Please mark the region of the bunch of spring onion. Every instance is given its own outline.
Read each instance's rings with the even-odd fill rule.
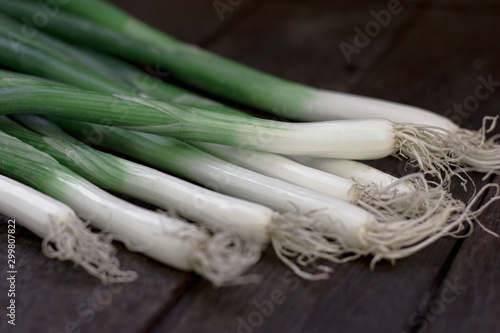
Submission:
[[[97,0],[87,1],[75,0],[60,6],[74,15],[61,11],[41,28],[63,39],[134,61],[155,66],[159,65],[170,71],[175,77],[205,91],[282,116],[279,110],[286,110],[286,117],[291,119],[313,121],[339,119],[336,130],[349,140],[339,140],[331,144],[346,145],[352,154],[323,152],[326,157],[368,159],[398,154],[404,156],[424,170],[435,174],[440,171],[452,173],[451,167],[455,165],[467,165],[492,170],[500,168],[500,147],[495,137],[487,139],[486,135],[496,124],[496,118],[487,118],[482,129],[476,132],[460,128],[447,118],[425,110],[394,103],[317,89],[280,79],[203,50],[195,46],[183,43],[146,25],[107,3]],[[36,4],[22,1],[2,0],[0,6],[1,11],[18,19],[32,16],[38,9]],[[358,142],[348,145],[359,135],[375,144],[365,146]],[[361,120],[368,117],[380,119],[374,120]],[[348,117],[359,120],[344,120]],[[251,148],[259,149],[250,143]]]
[[[254,201],[265,203],[280,211],[301,210],[307,213],[306,228],[296,225],[280,226],[282,235],[288,233],[287,237],[271,237],[279,255],[288,254],[299,255],[299,261],[307,262],[317,257],[340,261],[364,254],[374,254],[374,262],[382,258],[393,259],[408,255],[446,234],[457,235],[478,215],[438,188],[429,188],[421,177],[412,178],[411,186],[403,179],[381,190],[372,186],[374,179],[369,177],[364,188],[351,181],[335,181],[335,187],[324,186],[323,182],[331,182],[333,178],[329,175],[301,166],[282,157],[267,153],[250,152],[240,147],[298,155],[370,158],[381,157],[395,152],[394,142],[406,137],[378,130],[367,132],[365,126],[380,124],[389,127],[385,121],[379,121],[303,124],[294,125],[257,119],[194,96],[174,87],[154,83],[152,87],[139,86],[140,76],[129,70],[119,76],[120,70],[112,70],[116,63],[96,54],[90,56],[47,37],[37,31],[37,39],[11,38],[22,37],[23,26],[4,18],[0,27],[0,58],[3,63],[18,70],[42,76],[91,90],[113,93],[117,99],[81,94],[69,87],[60,87],[59,93],[51,89],[58,86],[4,73],[2,97],[7,112],[34,112],[111,125],[119,125],[142,131],[172,135],[185,139],[214,142],[241,146],[236,148],[197,143],[198,147],[224,159],[321,193],[316,193],[265,177],[222,161],[178,141],[147,135],[135,134],[154,143],[162,142],[175,151],[190,156],[174,163],[158,162],[164,168],[211,187]],[[333,206],[324,195],[342,199],[366,207],[364,222],[351,225],[351,220],[331,214]],[[93,46],[85,30],[99,32],[96,39],[106,41],[106,34],[119,37],[118,41],[126,50],[134,40],[91,25],[83,21],[77,21],[70,31],[82,30],[77,43]],[[73,100],[85,96],[91,110],[89,114],[73,114],[56,106],[51,98],[67,98],[74,93]],[[300,140],[323,128],[324,134],[348,125],[359,131],[349,138],[338,135],[315,138],[296,149],[289,150],[287,145],[299,145]],[[318,144],[326,138],[331,145],[343,145],[351,138],[358,137],[361,133],[368,135],[352,146],[355,152],[333,151],[324,145],[312,151],[306,146]],[[0,8],[6,8],[5,12],[19,19],[34,8],[23,4],[16,5],[8,1],[0,1]],[[170,58],[171,50],[135,41],[146,47],[146,58],[130,58],[144,62],[153,61],[151,55],[162,51]],[[198,173],[184,170],[194,160],[208,164],[217,174]],[[89,133],[108,133],[111,129],[69,122],[70,126]],[[375,138],[380,139],[372,147],[384,142],[383,149],[374,153],[360,150],[361,145],[371,142]],[[152,109],[168,115],[146,123],[136,122],[141,111],[145,117],[156,114]],[[180,46],[176,52],[188,51],[187,64],[198,55],[172,38],[172,45]],[[270,186],[280,199],[265,200],[261,192]],[[433,169],[436,163],[416,157],[423,169]],[[411,142],[405,147],[399,147],[405,155],[413,155],[415,142]],[[31,101],[21,101],[24,88],[35,95]],[[123,131],[122,144],[134,139],[134,133]],[[311,237],[308,229],[323,229],[319,237]],[[318,211],[327,217],[320,223],[311,223],[311,219],[318,219]],[[64,22],[65,17],[62,13],[54,18],[53,22]],[[138,97],[153,96],[171,104]],[[288,168],[287,174],[277,171],[279,166]],[[6,103],[14,99],[18,105],[11,107]],[[65,144],[58,147],[64,150],[73,146]],[[104,120],[94,113],[104,112]],[[290,193],[300,193],[288,201]],[[312,249],[304,246],[304,239],[307,246],[317,243]],[[75,107],[79,104],[71,102],[65,105]],[[137,89],[137,94],[130,93],[130,88]],[[53,33],[60,34],[51,30],[52,23],[46,27]],[[231,185],[221,190],[220,184]],[[307,232],[303,238],[297,231]],[[325,244],[324,239],[331,239],[330,244]],[[76,110],[85,111],[81,104]],[[176,74],[166,63],[161,63]],[[41,61],[28,61],[34,57]],[[42,94],[53,95],[46,99]],[[200,120],[200,127],[193,127]],[[151,155],[145,163],[151,163]],[[224,135],[216,135],[222,130]],[[260,184],[252,189],[254,183]]]
[[[456,227],[462,224],[463,218],[454,219],[458,214],[451,214],[446,208],[454,201],[449,201],[442,191],[435,190],[431,191],[426,187],[418,191],[414,188],[409,191],[402,180],[397,187],[405,188],[404,192],[414,192],[405,196],[394,197],[396,188],[394,184],[384,191],[378,191],[372,187],[359,188],[352,181],[333,179],[330,175],[312,172],[307,182],[295,182],[303,178],[303,174],[290,174],[288,179],[284,180],[321,192],[329,189],[325,194],[353,203],[360,204],[378,215],[378,222],[392,220],[393,232],[403,225],[398,223],[401,218],[410,220],[403,221],[408,231],[415,227],[417,221],[429,223],[439,221],[432,229],[426,229],[421,235],[421,239],[425,239],[427,244],[440,237],[447,234],[454,228],[449,225],[451,220]],[[138,87],[139,75],[132,70],[109,59],[105,63],[98,64],[99,60],[97,54],[90,57],[85,53],[71,48],[40,33],[37,41],[28,40],[18,44],[33,51],[23,53],[25,58],[37,53],[45,55],[45,59],[53,64],[52,70],[30,66],[12,50],[4,49],[3,58],[7,63],[17,69],[59,80],[85,88],[101,91],[119,92],[123,93],[128,87],[132,86],[144,93],[144,86]],[[182,101],[198,107],[207,107],[224,115],[233,116],[242,119],[253,121],[251,117],[208,102],[182,91],[163,84],[153,84],[154,89],[149,89],[145,92],[166,100]],[[275,237],[272,242],[280,255],[284,251],[283,240],[298,239],[302,242],[306,237]],[[311,249],[307,248],[310,244],[306,242],[299,247],[295,246],[294,253],[298,252],[301,255],[311,257]],[[396,255],[379,254],[376,258],[394,258],[404,256],[414,252],[409,247]],[[107,78],[94,79],[99,76],[100,68],[106,68]],[[336,249],[334,258],[339,261],[339,254],[343,256],[346,251]],[[289,203],[281,201],[281,209],[291,209]],[[311,210],[318,209],[318,200],[314,206],[303,206]],[[16,26],[14,21],[8,24],[11,32]],[[271,156],[275,160],[291,162],[277,156]],[[62,54],[71,54],[72,58],[68,61]],[[398,248],[405,248],[408,244],[400,243]],[[294,230],[303,230],[299,225],[295,225]],[[320,183],[326,180],[331,188]],[[348,250],[359,255],[359,251],[352,250]],[[120,82],[116,82],[116,77],[121,77]],[[312,171],[305,168],[300,168],[306,172]],[[23,28],[17,25],[18,32]],[[252,197],[254,193],[244,195]],[[290,253],[290,244],[286,249]],[[78,65],[75,58],[82,63]],[[52,48],[59,52],[51,52]],[[125,84],[119,88],[117,84]],[[440,219],[432,218],[439,215]],[[106,61],[102,56],[100,61]],[[119,65],[119,69],[112,71]],[[420,230],[425,228],[419,225]],[[293,186],[288,191],[294,190]],[[408,206],[408,201],[413,204]],[[372,249],[372,253],[378,252]],[[76,71],[79,75],[75,76]]]
[[[74,173],[60,164],[54,158],[15,138],[0,131],[0,173],[25,184],[68,205],[81,217],[88,220],[96,227],[109,233],[114,238],[123,242],[131,250],[139,251],[156,260],[181,270],[197,272],[217,285],[235,281],[241,273],[257,260],[259,252],[244,244],[236,238],[221,232],[212,234],[182,220],[136,206],[109,194]],[[126,273],[121,279],[130,279],[135,277],[135,273]],[[98,248],[85,251],[100,252]],[[106,272],[98,270],[99,277]],[[117,173],[113,172],[109,175],[117,177]]]
[[[47,257],[62,260],[70,260],[83,268],[90,274],[99,278],[104,283],[129,282],[136,278],[136,273],[129,271],[125,272],[120,270],[114,247],[110,244],[111,238],[104,234],[95,234],[88,229],[83,221],[78,218],[73,210],[66,205],[21,183],[0,175],[0,210],[15,220],[43,239],[42,250]]]

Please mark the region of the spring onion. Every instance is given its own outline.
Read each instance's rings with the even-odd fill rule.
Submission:
[[[425,170],[452,172],[450,165],[466,164],[480,168],[500,169],[500,147],[495,137],[486,140],[486,133],[492,130],[498,118],[486,118],[484,127],[479,132],[460,128],[447,118],[426,110],[394,103],[340,93],[320,90],[272,76],[182,42],[149,27],[109,4],[96,0],[90,1],[74,0],[60,7],[77,14],[79,17],[61,11],[41,28],[64,39],[132,60],[151,65],[160,65],[170,71],[175,77],[210,93],[292,119],[313,121],[352,118],[380,117],[388,121],[371,125],[380,127],[379,136],[389,135],[392,130],[393,150],[400,149],[402,154]],[[38,10],[37,6],[21,1],[1,0],[0,5],[1,10],[16,18],[31,17]],[[409,147],[403,147],[405,142]],[[364,157],[349,157],[359,159]]]
[[[352,203],[356,203],[361,198],[366,195],[363,199],[369,202],[371,199],[375,200],[375,193],[380,191],[378,190],[388,185],[386,193],[379,196],[394,199],[395,195],[411,193],[416,190],[415,185],[410,185],[410,181],[401,181],[394,177],[390,177],[392,182],[381,187],[376,178],[371,181],[369,173],[365,175],[365,180],[360,183],[356,182],[348,177],[342,177],[307,166],[298,163],[279,155],[263,152],[254,151],[228,146],[199,142],[190,142],[190,144],[200,149],[224,160],[238,165],[256,172],[314,190],[321,193]],[[409,178],[415,178],[414,174]],[[380,172],[388,177],[385,173]]]
[[[61,165],[55,159],[25,143],[0,131],[0,173],[24,183],[68,205],[81,217],[89,220],[97,228],[108,231],[115,238],[125,243],[129,249],[139,251],[161,262],[178,269],[188,271],[194,271],[218,285],[234,279],[256,261],[255,252],[247,250],[245,244],[223,233],[218,233],[212,236],[207,232],[183,221],[130,204],[103,191]]]
[[[147,99],[129,96],[105,94],[52,85],[45,82],[16,78],[0,73],[0,114],[25,113],[58,116],[76,120],[122,127],[133,130],[177,137],[184,139],[231,145],[283,154],[322,157],[365,159],[381,158],[396,153],[399,149],[406,155],[414,154],[419,139],[413,136],[407,138],[404,131],[398,132],[392,123],[382,119],[308,123],[288,123],[255,118],[249,118]],[[427,169],[435,165],[435,161],[416,154],[414,158],[423,163],[422,167]]]
[[[394,177],[360,162],[350,160],[311,158],[294,156],[290,157],[301,163],[346,179],[346,182],[338,178],[334,180],[331,176],[305,168],[301,168],[295,164],[291,164],[281,156],[268,153],[251,151],[240,148],[236,149],[225,145],[225,149],[230,150],[228,157],[238,159],[238,161],[225,159],[237,164],[243,159],[246,163],[251,158],[252,164],[239,164],[255,171],[283,180],[283,172],[291,169],[297,171],[289,174],[286,180],[300,186],[306,187],[325,194],[334,196],[347,201],[351,199],[352,195],[345,195],[346,190],[351,191],[355,184],[375,190],[374,185],[378,188],[386,188],[393,192],[407,193],[415,190],[415,184],[411,185],[411,180],[401,181]],[[97,53],[92,56],[107,65],[109,78],[126,86],[132,87],[133,91],[149,96],[162,101],[209,109],[221,113],[227,113],[244,117],[251,118],[251,115],[196,94],[192,92],[157,79],[132,66],[117,59],[110,58]],[[330,166],[324,169],[318,164],[327,164]],[[307,182],[300,182],[303,177],[307,178]],[[211,144],[199,143],[200,147]],[[335,191],[339,187],[344,190]],[[302,177],[296,177],[299,173]]]
[[[0,175],[0,211],[17,220],[24,226],[43,239],[42,250],[47,257],[62,260],[70,260],[83,268],[90,274],[99,278],[104,283],[130,282],[136,278],[136,274],[130,271],[124,272],[119,269],[119,263],[115,255],[115,248],[110,244],[111,239],[104,234],[96,234],[90,231],[85,225],[68,206],[25,185],[4,176]]]
[[[407,193],[414,190],[414,186],[409,184],[406,182],[402,182],[397,178],[378,169],[358,161],[337,159],[317,158],[313,158],[297,156],[289,156],[287,157],[297,162],[310,167],[314,169],[329,173],[345,179],[351,180],[363,186],[370,186],[375,185],[380,188],[394,186],[396,190],[402,193]]]

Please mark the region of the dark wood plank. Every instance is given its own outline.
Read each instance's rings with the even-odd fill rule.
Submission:
[[[259,285],[251,285],[214,290],[204,283],[191,291],[181,299],[165,319],[153,332],[200,332],[209,329],[218,332],[274,332],[282,330],[289,332],[324,332],[327,327],[329,332],[396,332],[406,325],[407,315],[413,311],[414,304],[409,300],[417,300],[432,282],[434,272],[438,271],[447,254],[440,250],[443,244],[436,244],[414,256],[398,262],[395,267],[387,263],[379,264],[374,271],[369,270],[369,261],[361,260],[348,264],[335,266],[335,272],[329,280],[318,282],[309,282],[298,279],[270,253],[254,270],[264,277],[265,282]],[[454,240],[446,239],[439,243],[445,242],[451,247]],[[271,309],[270,302],[274,302]]]
[[[422,316],[413,321],[414,327],[422,328],[428,328],[426,332],[441,332],[445,331],[456,332],[496,332],[499,328],[499,321],[500,305],[498,301],[500,297],[500,291],[498,287],[498,277],[500,273],[500,239],[494,237],[482,230],[476,230],[473,235],[465,239],[459,253],[446,277],[446,281],[435,293],[427,308],[422,312]],[[499,219],[500,213],[500,206],[497,202],[486,211],[481,220],[488,229],[500,235],[500,229]],[[500,180],[497,176],[496,184],[500,186]],[[463,320],[456,320],[458,313]]]
[[[383,52],[395,33],[410,21],[417,14],[412,6],[405,7],[400,14],[392,16],[390,24],[364,48],[359,53],[353,55],[349,64],[339,45],[343,42],[353,45],[357,27],[364,29],[365,25],[374,19],[371,11],[384,10],[386,2],[370,3],[337,3],[317,1],[309,2],[296,2],[292,5],[286,2],[277,1],[267,3],[253,16],[241,22],[228,33],[212,43],[209,48],[215,52],[262,70],[278,75],[284,78],[309,84],[317,87],[344,90],[353,81],[359,78],[360,73],[371,66],[371,61]]]
[[[455,13],[439,10],[434,10],[420,18],[418,27],[409,32],[401,42],[384,57],[377,60],[366,74],[351,91],[356,93],[419,106],[447,116],[463,127],[474,129],[479,129],[483,115],[498,115],[498,106],[500,102],[500,44],[486,31],[500,31],[498,15],[493,14]],[[485,87],[480,89],[480,93],[488,95],[484,98],[476,98],[476,88],[481,85]],[[490,92],[483,82],[491,80],[494,82]],[[463,105],[463,111],[455,111],[455,104]],[[473,100],[478,100],[475,106]],[[465,105],[471,102],[471,106]]]
[[[481,11],[486,12],[497,11],[497,14],[500,10],[500,3],[496,0],[478,0],[473,2],[465,0],[434,0],[433,3],[438,7],[442,6],[449,10],[453,10],[470,11],[471,9],[477,12]]]
[[[227,6],[218,7],[214,1],[199,1],[195,0],[179,1],[170,1],[160,2],[152,0],[144,0],[139,2],[131,0],[112,0],[111,2],[140,19],[163,31],[167,32],[173,36],[187,42],[198,44],[202,43],[206,39],[211,38],[245,17],[249,11],[260,4],[249,1],[233,1],[233,6],[226,1],[223,1]]]
[[[418,27],[408,33],[399,45],[382,61],[351,91],[358,93],[418,105],[446,115],[466,128],[476,129],[481,126],[482,117],[486,115],[499,115],[500,96],[497,83],[500,77],[499,44],[487,37],[484,31],[499,31],[498,14],[494,11],[489,13],[479,10],[479,14],[470,12],[433,10],[420,19]],[[458,242],[443,265],[453,265],[452,269],[444,267],[416,305],[414,311],[407,316],[406,332],[440,331],[469,332],[473,329],[479,331],[496,331],[500,326],[499,320],[495,315],[498,311],[488,293],[473,287],[464,292],[468,297],[454,297],[461,293],[460,286],[481,285],[485,290],[495,289],[492,278],[500,267],[495,259],[487,263],[482,260],[478,262],[470,253],[470,249],[480,245],[483,252],[495,253],[498,241],[481,230],[476,230],[472,236],[464,241],[465,246],[462,250],[462,242]],[[497,86],[491,88],[491,93],[487,98],[479,100],[477,107],[462,111],[456,111],[455,104],[462,105],[476,96],[476,88],[491,77]],[[475,262],[477,270],[490,275],[490,282],[482,279],[474,273],[464,275],[460,268],[464,269],[464,262]],[[497,220],[498,202],[492,209],[484,213],[481,220],[485,222]],[[476,174],[473,178],[479,184],[484,185]],[[481,323],[476,314],[482,318],[490,318]],[[456,295],[451,295],[449,291],[456,291]],[[451,307],[443,301],[452,302]],[[498,127],[494,133],[500,133]],[[441,318],[441,313],[447,314]]]

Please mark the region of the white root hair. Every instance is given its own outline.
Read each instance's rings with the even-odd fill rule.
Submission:
[[[381,260],[393,261],[409,256],[426,247],[442,237],[465,237],[471,233],[476,223],[491,234],[496,235],[482,226],[477,217],[495,201],[500,200],[500,187],[495,184],[486,185],[466,204],[452,197],[450,193],[438,183],[426,181],[424,174],[419,173],[406,176],[384,188],[373,186],[359,186],[360,197],[357,203],[376,217],[376,223],[368,223],[361,234],[357,235],[361,245],[354,247],[344,243],[340,234],[331,232],[331,223],[340,223],[316,210],[302,214],[297,213],[276,214],[269,232],[272,245],[278,257],[299,276],[307,280],[318,280],[328,278],[332,268],[316,265],[316,261],[324,260],[340,264],[365,256],[372,256],[371,267]],[[491,199],[475,212],[473,208],[491,187],[496,190]],[[304,268],[310,266],[320,273],[310,273]],[[398,191],[398,187],[403,183],[410,185],[404,187],[406,191]],[[414,190],[407,191],[409,187]]]
[[[260,282],[260,277],[256,275],[248,275],[242,276],[242,274],[259,260],[263,248],[263,244],[252,243],[246,242],[237,236],[221,230],[215,229],[208,229],[202,226],[192,224],[178,217],[185,225],[181,227],[177,226],[175,230],[164,228],[160,230],[158,236],[172,237],[183,240],[187,243],[193,244],[193,250],[190,256],[189,265],[191,270],[208,280],[216,287],[222,286],[246,284]],[[117,235],[113,235],[114,239],[124,243],[129,250],[143,253],[153,246],[153,240],[144,240],[144,242],[135,244],[125,237]],[[162,212],[162,213],[169,217],[178,216],[171,213]]]
[[[499,116],[483,118],[483,125],[479,131],[474,131],[460,128],[452,132],[442,128],[424,125],[410,124],[395,124],[395,129],[397,140],[397,148],[400,156],[407,158],[410,164],[417,166],[423,171],[439,178],[444,186],[448,186],[452,175],[458,176],[465,183],[465,179],[452,169],[456,167],[470,166],[488,170],[500,170],[500,149],[499,134],[488,139],[487,134],[492,132],[496,127]]]
[[[249,267],[253,265],[260,259],[260,255],[262,251],[262,244],[252,243],[246,242],[240,238],[225,232],[217,232],[210,236],[207,231],[206,238],[199,241],[199,245],[197,249],[193,254],[191,264],[195,272],[209,280],[216,286],[221,286],[236,285],[260,282],[260,276],[254,275],[242,275]]]
[[[80,220],[74,215],[67,215],[63,220],[55,216],[50,216],[49,232],[42,242],[42,250],[45,255],[50,258],[56,258],[62,261],[66,260],[70,260],[83,268],[90,274],[98,278],[105,284],[112,283],[121,283],[132,282],[137,278],[137,274],[132,271],[122,271],[119,267],[120,263],[115,256],[116,251],[111,243],[112,239],[110,235],[102,233],[94,233],[88,228],[84,222]]]
[[[340,221],[332,221],[331,217],[325,214],[321,214],[321,210],[315,210],[301,214],[296,206],[297,213],[275,213],[273,220],[269,228],[270,239],[274,250],[279,259],[291,269],[300,277],[306,280],[319,280],[328,278],[333,269],[314,263],[321,259],[337,263],[342,263],[359,258],[362,254],[346,246],[339,235],[330,231],[331,227],[326,226]],[[310,265],[311,267],[320,273],[309,273],[303,268]]]
[[[374,255],[371,264],[372,269],[376,263],[383,259],[392,261],[411,255],[445,236],[458,237],[466,237],[472,232],[475,223],[494,236],[499,236],[484,227],[477,218],[494,202],[500,199],[500,187],[496,184],[487,184],[466,204],[454,198],[439,185],[429,189],[428,194],[417,194],[425,196],[421,198],[412,198],[411,193],[406,199],[402,198],[392,203],[388,213],[393,209],[395,213],[410,216],[414,214],[415,218],[410,218],[406,221],[393,222],[389,219],[384,223],[379,223],[368,228],[367,233],[364,237],[371,247],[370,252]],[[496,190],[493,196],[477,210],[473,210],[486,192],[492,188]]]
[[[203,226],[191,224],[178,215],[174,210],[165,210],[157,209],[157,212],[163,214],[168,217],[180,220],[186,223],[185,227],[174,232],[176,237],[183,238],[188,242],[197,241],[198,245],[191,258],[191,264],[193,271],[207,279],[214,285],[218,287],[221,286],[238,285],[252,283],[256,283],[260,281],[260,276],[254,275],[241,275],[248,269],[257,262],[260,258],[263,248],[262,244],[247,242],[235,235],[216,228],[208,228]],[[172,232],[167,230],[161,230],[166,234],[172,234]]]

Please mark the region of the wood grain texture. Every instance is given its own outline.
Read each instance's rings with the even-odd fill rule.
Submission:
[[[500,270],[499,241],[479,228],[465,240],[443,239],[407,259],[397,261],[395,267],[387,263],[379,263],[373,272],[369,268],[369,258],[342,265],[335,265],[331,279],[319,282],[308,282],[298,279],[268,249],[262,259],[250,272],[259,274],[264,278],[260,284],[215,288],[197,276],[176,271],[119,247],[119,256],[124,267],[136,270],[142,277],[135,283],[110,289],[71,264],[47,259],[40,252],[40,239],[21,227],[17,236],[19,263],[18,326],[13,330],[0,319],[0,332],[50,332],[186,332],[236,332],[243,333],[280,332],[472,332],[492,332],[500,330],[497,279]],[[451,117],[467,128],[477,129],[484,115],[499,115],[500,95],[496,89],[471,112],[459,114],[448,110],[475,92],[480,76],[500,81],[500,45],[495,39],[500,27],[496,1],[452,2],[443,0],[402,2],[404,9],[348,62],[339,46],[342,42],[353,43],[356,27],[362,28],[374,18],[373,13],[385,9],[388,1],[331,2],[326,0],[304,1],[239,1],[221,22],[212,1],[171,1],[167,2],[112,0],[117,4],[153,25],[175,36],[279,76],[323,88],[346,91],[421,106]],[[403,164],[391,157],[369,163],[395,175],[407,174]],[[484,212],[482,220],[486,226],[498,232],[499,202]],[[3,272],[6,261],[6,226],[4,220],[0,225],[0,266]],[[7,282],[0,279],[0,304],[5,305]],[[471,175],[478,186],[498,179],[482,182],[479,175]],[[453,194],[462,198],[468,197],[455,185]]]
[[[408,30],[402,39],[397,43],[382,57],[376,60],[352,91],[356,93],[419,106],[447,116],[465,128],[476,129],[480,127],[483,115],[497,115],[500,102],[500,45],[488,31],[500,31],[500,23],[497,15],[471,12],[467,13],[452,13],[441,10],[429,10],[415,25],[413,29]],[[488,93],[487,98],[480,100],[476,108],[472,103],[468,111],[466,106],[460,113],[455,111],[454,104],[465,105],[467,97],[475,97],[477,86],[482,84],[484,78],[487,82],[489,77],[494,81],[491,91],[481,88],[480,93]]]
[[[483,230],[479,229],[469,237],[464,240],[459,253],[453,263],[446,277],[446,282],[436,290],[432,300],[414,325],[421,328],[428,327],[428,332],[441,332],[445,331],[462,332],[496,332],[499,328],[500,305],[498,301],[500,297],[500,290],[498,286],[498,278],[500,274],[500,240],[491,236]],[[485,227],[500,235],[500,205],[496,201],[484,214],[481,220]],[[497,177],[495,184],[500,185],[500,181]],[[464,319],[456,320],[457,316]]]
[[[434,0],[433,2],[436,7],[442,6],[447,8],[449,10],[470,11],[471,9],[476,12],[490,12],[495,11],[497,14],[500,13],[500,3],[496,0],[478,0],[473,2],[465,0]]]
[[[285,2],[267,2],[253,15],[242,21],[227,33],[210,45],[210,50],[262,70],[278,75],[284,78],[309,84],[321,88],[344,90],[366,69],[370,67],[371,61],[384,51],[397,31],[414,17],[418,15],[418,6],[410,6],[400,14],[392,17],[389,25],[380,31],[379,35],[357,54],[353,55],[349,64],[339,46],[343,42],[353,45],[357,27],[364,29],[366,23],[375,20],[370,12],[384,9],[384,5],[375,3],[355,3],[341,2],[335,3],[297,2],[292,6]]]
[[[169,34],[184,41],[197,44],[202,44],[205,39],[209,39],[221,33],[243,18],[254,8],[259,6],[259,2],[247,1],[234,1],[235,5],[230,6],[231,9],[216,11],[213,1],[186,0],[184,1],[165,1],[143,0],[139,2],[132,0],[114,0],[110,1],[124,10],[131,13],[136,17]]]

